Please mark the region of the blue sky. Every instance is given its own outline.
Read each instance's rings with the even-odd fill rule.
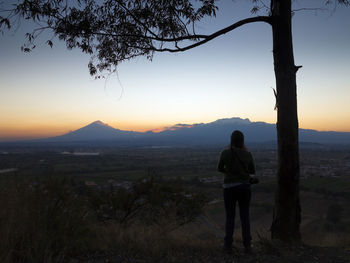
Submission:
[[[274,97],[271,87],[275,87],[272,54],[272,40],[270,27],[262,23],[255,23],[244,26],[195,49],[176,54],[155,54],[152,62],[140,58],[121,64],[118,69],[119,83],[117,75],[110,75],[107,80],[95,80],[89,76],[87,65],[90,57],[77,50],[67,50],[63,42],[55,41],[52,49],[45,44],[45,35],[38,40],[36,49],[30,55],[20,51],[28,25],[24,24],[14,33],[7,32],[0,37],[1,48],[0,53],[0,139],[49,136],[64,133],[80,127],[96,120],[100,120],[116,128],[128,130],[149,130],[180,123],[196,123],[213,121],[220,118],[233,117],[249,118],[253,121],[275,122]],[[294,50],[296,65],[303,65],[297,76],[300,127],[322,130],[350,131],[350,31],[350,8],[339,7],[333,12],[299,11],[293,17]],[[246,1],[221,1],[216,18],[207,19],[198,25],[197,30],[206,33],[211,33],[240,19],[252,16],[249,12],[251,5]],[[302,6],[310,7],[316,1],[295,1],[295,8]]]

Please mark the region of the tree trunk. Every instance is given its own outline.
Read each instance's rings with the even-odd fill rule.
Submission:
[[[277,183],[277,187],[275,199],[275,206],[271,231],[272,238],[289,242],[292,241],[299,241],[301,237],[299,228],[301,220],[301,213],[299,195],[299,173],[298,125],[297,106],[296,83],[296,73],[298,69],[294,64],[294,60],[292,40],[291,9],[291,0],[271,0],[273,43],[274,66],[276,81],[276,89],[277,93],[276,98],[278,114],[277,121],[278,154]]]

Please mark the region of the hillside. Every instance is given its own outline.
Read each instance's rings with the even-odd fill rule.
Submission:
[[[68,262],[72,263],[133,262],[157,262],[162,263],[179,262],[233,262],[267,262],[297,262],[348,263],[350,243],[350,197],[349,150],[301,149],[301,170],[300,193],[302,209],[302,222],[301,229],[304,246],[286,246],[269,240],[269,231],[273,210],[275,182],[276,149],[252,149],[261,183],[254,185],[251,206],[251,216],[253,243],[256,253],[250,256],[244,255],[240,240],[240,223],[236,225],[235,245],[237,249],[232,257],[222,254],[222,239],[202,220],[203,216],[222,232],[224,221],[224,210],[222,199],[221,177],[215,169],[221,148],[183,148],[141,147],[137,148],[121,147],[112,149],[107,148],[98,155],[72,155],[59,152],[15,152],[1,155],[0,169],[16,167],[13,171],[1,175],[0,207],[0,234],[3,238],[0,244],[0,262],[8,263],[29,262]],[[184,195],[202,192],[208,202],[195,220],[178,228],[178,215],[195,209],[178,210],[191,203],[186,201],[169,207],[169,202],[159,208],[159,201],[169,197],[169,189],[173,189]],[[130,221],[119,222],[128,211],[134,211],[143,200],[153,201],[152,206],[147,206]],[[165,186],[152,188],[149,184],[130,192],[131,185],[144,182],[156,182]],[[147,191],[152,190],[151,194],[144,196]],[[51,261],[54,256],[58,261]]]

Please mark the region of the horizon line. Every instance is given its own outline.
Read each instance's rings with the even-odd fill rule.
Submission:
[[[207,122],[191,123],[193,124],[177,123],[172,125],[168,125],[160,126],[159,128],[134,130],[132,129],[120,129],[112,126],[105,122],[98,120],[88,123],[88,124],[76,129],[61,133],[57,133],[37,134],[33,134],[25,136],[18,135],[18,136],[0,136],[0,142],[13,142],[27,140],[32,140],[49,138],[62,136],[80,129],[90,125],[94,123],[101,123],[114,129],[117,129],[121,131],[135,132],[146,133],[148,132],[159,133],[166,130],[176,130],[182,128],[191,128],[196,125],[207,124],[215,122],[221,120],[228,120],[235,119],[244,121],[248,121],[251,123],[255,123],[262,122],[267,124],[276,125],[276,123],[272,123],[263,121],[252,121],[248,118],[233,117],[229,118],[221,118],[213,121]],[[307,128],[299,127],[299,129],[306,130],[311,130],[319,132],[332,132],[345,133],[349,133],[350,131],[328,130],[319,130],[311,128]]]

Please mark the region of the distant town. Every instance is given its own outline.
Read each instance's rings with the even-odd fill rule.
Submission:
[[[23,174],[30,174],[40,171],[40,173],[48,171],[58,174],[82,177],[87,177],[86,184],[90,186],[98,185],[102,178],[107,179],[103,182],[119,187],[130,188],[129,182],[138,177],[146,176],[150,169],[155,174],[164,177],[177,177],[187,180],[196,180],[200,183],[207,184],[218,184],[222,182],[222,175],[216,171],[216,163],[221,149],[216,147],[208,148],[189,148],[155,147],[151,146],[135,148],[131,147],[113,148],[102,147],[98,148],[80,148],[68,150],[40,148],[35,150],[28,148],[12,148],[1,151],[0,174],[12,173]],[[300,178],[317,177],[350,177],[350,148],[326,148],[305,148],[300,150]],[[276,176],[277,162],[277,152],[272,145],[270,148],[262,148],[252,147],[251,151],[256,163],[256,176],[273,180]],[[22,156],[26,156],[25,161]]]

